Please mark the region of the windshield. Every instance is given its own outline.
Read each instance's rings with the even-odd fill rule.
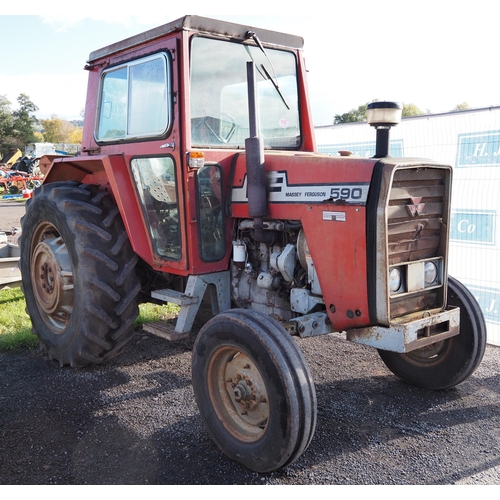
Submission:
[[[246,62],[253,60],[255,64],[259,112],[259,136],[263,138],[265,147],[278,148],[293,148],[300,145],[300,130],[296,68],[296,61],[294,53],[266,48],[266,55],[256,46],[198,37],[192,39],[191,62],[191,140],[193,146],[242,147],[249,133]]]

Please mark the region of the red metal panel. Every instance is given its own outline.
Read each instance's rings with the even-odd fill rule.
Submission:
[[[340,331],[350,328],[365,326],[370,324],[369,318],[366,267],[366,244],[365,207],[329,205],[324,204],[304,207],[302,222],[312,259],[318,275],[328,314],[336,331]],[[324,220],[322,212],[345,212],[345,220]]]
[[[331,157],[323,155],[289,152],[291,153],[270,153],[265,155],[265,166],[266,172],[286,172],[287,185],[300,186],[317,186],[321,185],[358,183],[368,185],[371,180],[372,173],[376,160],[370,159]],[[300,200],[292,199],[293,203],[282,203],[276,204],[270,203],[268,217],[273,218],[298,220],[302,212]],[[243,188],[246,172],[245,155],[241,154],[237,162],[234,177],[233,188]],[[231,212],[234,217],[243,218],[248,217],[248,204],[244,203],[232,203]]]

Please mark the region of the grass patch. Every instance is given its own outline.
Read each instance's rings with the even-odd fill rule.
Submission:
[[[170,303],[163,305],[159,305],[151,303],[144,303],[139,306],[139,315],[134,325],[136,327],[143,325],[141,324],[157,321],[162,321],[174,318],[178,315],[179,311],[179,306]]]
[[[31,322],[30,318],[25,311],[26,306],[24,296],[20,288],[8,288],[0,291],[0,351],[14,351],[24,349],[32,349],[38,347],[38,340],[36,336],[31,333]],[[173,304],[160,305],[149,303],[139,305],[139,315],[135,322],[134,327],[138,327],[145,323],[169,319],[174,318],[178,315],[179,307]]]
[[[35,335],[31,334],[31,322],[29,317],[25,311],[26,306],[24,296],[20,288],[9,288],[0,291],[0,351],[13,351],[28,348],[30,349],[38,347],[38,341]]]

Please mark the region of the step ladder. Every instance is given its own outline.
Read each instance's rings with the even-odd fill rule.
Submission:
[[[214,315],[231,308],[230,292],[230,271],[223,271],[199,275],[193,275],[189,276],[185,291],[181,292],[170,289],[164,289],[152,291],[150,296],[165,303],[173,303],[181,307],[175,324],[165,321],[154,322],[143,324],[143,330],[171,341],[187,338],[191,331],[197,313],[208,288],[212,310]]]

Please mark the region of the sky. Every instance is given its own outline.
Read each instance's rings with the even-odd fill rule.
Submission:
[[[40,120],[54,116],[68,120],[81,119],[86,97],[87,73],[83,68],[90,53],[97,49],[189,14],[194,14],[302,36],[308,74],[308,82],[314,122],[316,126],[332,124],[334,117],[375,99],[413,103],[423,111],[433,113],[449,111],[466,101],[472,109],[500,105],[497,12],[494,0],[456,1],[371,0],[284,2],[265,0],[231,1],[223,0],[199,1],[183,0],[181,9],[171,2],[142,0],[129,7],[126,2],[88,0],[76,4],[56,0],[38,1],[26,0],[19,3],[23,8],[3,5],[0,17],[0,94],[7,97],[15,110],[19,94],[26,94],[39,109],[36,115]]]

